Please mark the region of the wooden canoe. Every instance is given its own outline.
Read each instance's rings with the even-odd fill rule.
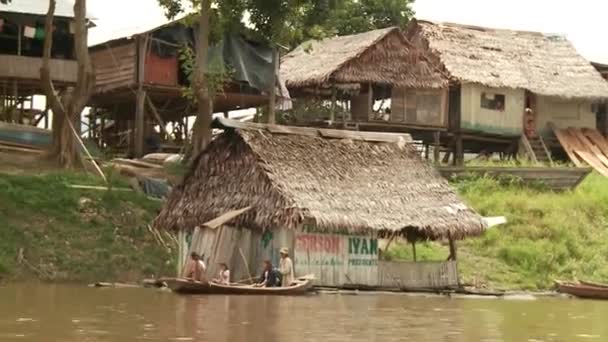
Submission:
[[[292,286],[286,287],[255,287],[251,285],[242,285],[238,284],[228,285],[223,285],[212,282],[207,283],[178,278],[165,278],[161,280],[174,292],[182,294],[223,294],[246,295],[303,295],[312,289],[313,281],[310,277],[303,277],[297,279]]]
[[[575,283],[562,282],[556,281],[557,286],[559,292],[569,294],[580,298],[597,299],[608,299],[608,287],[601,287]]]
[[[582,285],[593,286],[593,287],[606,288],[608,289],[608,284],[599,283],[595,282],[585,281],[581,280],[580,282]]]

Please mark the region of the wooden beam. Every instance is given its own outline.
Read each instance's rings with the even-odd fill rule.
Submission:
[[[440,153],[440,133],[441,132],[437,131],[433,133],[434,141],[433,156],[433,160],[435,164],[439,163]]]
[[[152,101],[149,95],[145,96],[148,107],[153,114],[157,122],[161,128],[161,133],[163,133],[165,137],[168,137],[168,133],[166,130],[166,125],[155,106]]]
[[[278,71],[279,70],[278,51],[275,46],[272,53],[272,62],[273,70],[269,92],[268,113],[268,117],[267,124],[275,124],[276,120],[276,115],[275,111],[276,107],[276,83]]]
[[[137,158],[142,157],[144,153],[144,128],[145,106],[145,100],[146,94],[144,90],[138,88],[136,95],[136,100],[135,127],[134,156]]]

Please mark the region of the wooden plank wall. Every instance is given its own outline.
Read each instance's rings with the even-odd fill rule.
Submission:
[[[40,79],[40,69],[42,65],[42,58],[24,56],[4,55],[0,54],[0,78],[8,78],[38,80]],[[77,79],[77,62],[73,60],[51,59],[50,63],[51,79],[58,82],[75,83]]]
[[[119,88],[133,86],[136,80],[137,63],[136,52],[136,45],[134,40],[118,46],[102,48],[91,53],[91,60],[96,73],[96,86],[95,93],[103,93]]]
[[[186,247],[189,255],[193,250],[204,256],[204,261],[208,268],[207,273],[209,277],[214,278],[218,271],[218,262],[226,262],[231,270],[231,281],[238,281],[252,277],[258,277],[261,272],[263,260],[271,259],[274,265],[278,265],[280,248],[286,247],[293,251],[293,244],[294,232],[284,229],[274,231],[267,237],[261,232],[248,229],[225,226],[216,229],[205,229],[195,228],[190,245]]]
[[[378,286],[384,288],[442,288],[458,286],[457,261],[437,262],[398,262],[380,261],[378,265],[378,276],[379,282]]]
[[[376,286],[378,281],[378,241],[375,237],[355,236],[301,232],[297,232],[295,244],[295,266],[297,275],[315,274],[315,285],[321,286],[338,287],[346,285],[353,285]]]

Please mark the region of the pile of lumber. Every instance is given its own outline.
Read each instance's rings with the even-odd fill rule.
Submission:
[[[554,133],[570,159],[577,167],[585,167],[588,165],[595,169],[599,173],[608,177],[608,141],[598,130],[587,128],[570,128],[564,129],[558,129],[554,128]]]

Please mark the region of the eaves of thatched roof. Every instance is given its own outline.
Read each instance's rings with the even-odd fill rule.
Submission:
[[[329,38],[319,41],[313,41],[305,42],[281,59],[280,73],[289,89],[311,87],[316,88],[339,87],[343,85],[363,84],[367,83],[403,87],[421,86],[429,88],[437,88],[447,86],[447,81],[440,71],[423,59],[407,42],[401,30],[395,26],[352,35]]]
[[[430,52],[438,57],[452,78],[463,83],[475,83],[497,88],[525,89],[537,94],[565,98],[580,98],[595,99],[608,98],[608,85],[588,61],[579,54],[571,43],[564,36],[532,32],[496,29],[444,23],[436,23],[425,21],[413,21],[410,25],[407,35],[411,40],[419,32],[427,41]]]
[[[250,207],[247,211],[235,218],[230,224],[257,229],[297,228],[310,219],[320,229],[331,232],[365,233],[376,232],[401,234],[411,240],[439,239],[451,236],[457,239],[480,234],[485,230],[481,217],[463,203],[447,183],[432,166],[424,162],[408,142],[410,136],[386,133],[369,133],[241,123],[221,118],[214,123],[225,130],[199,157],[181,185],[174,190],[155,222],[155,227],[169,229],[190,229],[232,210]]]

